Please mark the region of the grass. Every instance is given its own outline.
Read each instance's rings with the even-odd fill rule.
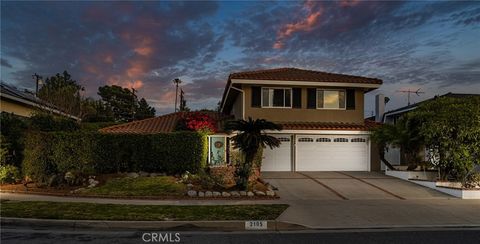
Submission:
[[[160,176],[156,177],[141,177],[133,178],[127,177],[110,179],[103,185],[97,187],[84,190],[80,193],[85,193],[93,195],[118,196],[173,196],[184,195],[186,192],[186,186],[182,183],[177,183],[175,178],[170,176]]]
[[[274,220],[289,206],[284,204],[260,205],[235,205],[185,206],[163,205],[131,205],[109,204],[81,203],[53,202],[31,201],[13,201],[5,200],[1,202],[1,217],[37,218],[42,219],[60,219],[93,220],[154,221],[174,220],[178,221],[213,220]]]

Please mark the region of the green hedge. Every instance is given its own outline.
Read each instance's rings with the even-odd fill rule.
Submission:
[[[160,134],[144,135],[120,134],[103,134],[96,132],[78,132],[32,132],[27,135],[25,146],[25,158],[23,162],[23,173],[34,180],[44,182],[52,175],[69,171],[85,174],[125,172],[132,171],[163,172],[170,174],[184,173],[185,171],[196,172],[206,165],[207,153],[207,147],[206,136],[195,132],[180,132]]]

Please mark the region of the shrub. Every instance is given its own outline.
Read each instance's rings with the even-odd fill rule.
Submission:
[[[20,175],[18,168],[12,165],[0,165],[0,182],[1,184],[8,183],[14,183],[21,178]]]
[[[205,113],[199,112],[191,112],[189,113],[185,113],[182,117],[178,122],[176,126],[176,130],[180,131],[184,130],[191,131],[195,131],[203,133],[215,133],[217,130],[217,122],[212,117]]]
[[[38,112],[31,117],[30,118],[30,129],[34,130],[43,131],[74,131],[80,128],[79,124],[74,120],[69,118],[63,117],[57,117],[47,113],[42,112]]]
[[[132,171],[163,172],[171,174],[179,174],[187,171],[195,173],[205,166],[207,155],[205,135],[193,132],[181,132],[146,135],[124,134],[103,134],[95,132],[76,131],[78,132],[33,132],[29,133],[25,152],[24,173],[35,181],[45,182],[51,174],[63,174],[69,171],[78,172],[84,174],[125,172]]]
[[[1,143],[5,154],[4,160],[8,163],[16,166],[20,166],[23,159],[23,153],[24,147],[23,143],[24,137],[24,133],[27,127],[26,119],[21,118],[12,114],[2,112],[0,116],[1,131],[2,139]]]

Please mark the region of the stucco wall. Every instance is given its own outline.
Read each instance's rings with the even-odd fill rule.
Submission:
[[[355,97],[356,109],[354,110],[308,109],[306,108],[307,104],[307,87],[302,87],[302,108],[255,108],[251,106],[251,97],[252,91],[250,85],[243,85],[242,88],[245,93],[245,117],[261,118],[276,122],[333,122],[356,123],[364,123],[364,91],[358,88],[355,93]]]
[[[19,116],[30,117],[35,110],[33,107],[31,107],[19,104],[8,100],[2,99],[0,103],[0,108],[1,112],[12,113]]]

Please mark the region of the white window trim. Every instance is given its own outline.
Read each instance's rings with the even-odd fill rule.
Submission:
[[[293,98],[292,88],[284,87],[261,87],[261,108],[269,108],[282,109],[286,109],[284,108],[290,109],[292,108]],[[273,106],[273,93],[270,93],[269,91],[269,104],[271,104],[271,106],[264,106],[263,103],[263,89],[275,89],[290,90],[290,106],[288,107],[285,106],[281,107],[277,107]]]
[[[316,91],[316,109],[323,110],[346,110],[346,108],[347,94],[346,89],[331,89],[317,88]],[[343,91],[344,93],[344,108],[319,108],[318,105],[318,92],[319,90],[324,91]]]

